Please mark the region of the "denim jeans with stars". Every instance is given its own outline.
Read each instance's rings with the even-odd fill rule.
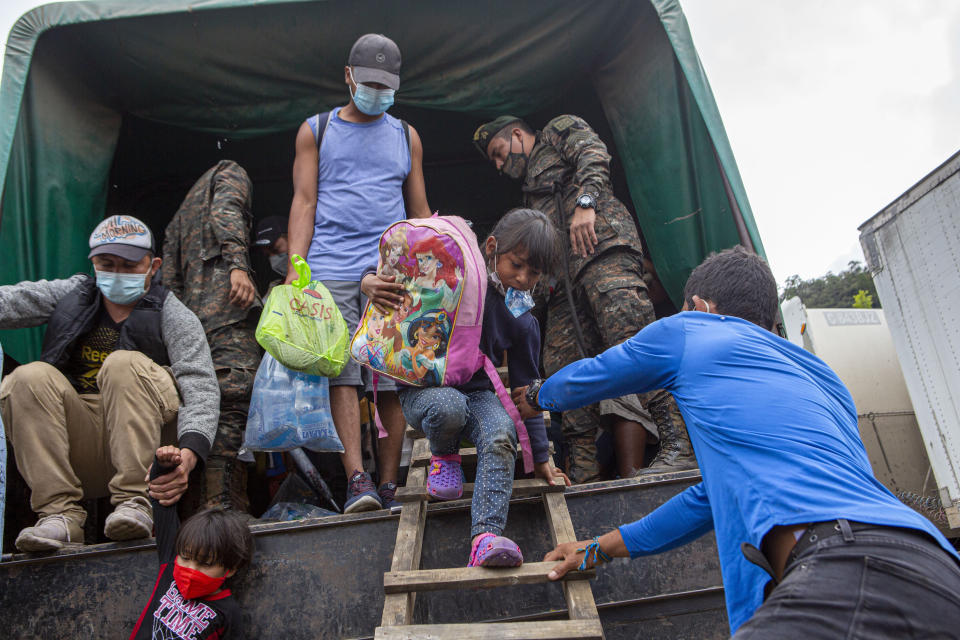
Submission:
[[[404,416],[411,425],[422,430],[429,440],[432,454],[438,456],[458,453],[461,439],[466,439],[474,443],[477,449],[477,470],[471,510],[472,521],[471,538],[486,531],[501,536],[506,524],[517,452],[517,437],[514,424],[494,392],[485,390],[464,393],[449,387],[407,388],[398,390]]]

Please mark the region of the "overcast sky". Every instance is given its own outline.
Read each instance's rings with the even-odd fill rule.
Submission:
[[[960,1],[952,0],[681,0],[701,59],[713,89],[771,265],[779,282],[796,273],[807,279],[843,269],[850,259],[862,259],[856,227],[960,149]],[[1,0],[0,27],[5,35],[17,18],[37,2],[29,0]]]
[[[843,269],[849,259],[862,259],[856,228],[957,151],[960,146],[960,6],[956,0],[840,0],[681,0],[697,49],[713,89],[768,256],[779,283],[793,273],[808,278]]]

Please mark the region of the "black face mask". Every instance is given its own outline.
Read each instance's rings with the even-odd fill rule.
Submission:
[[[516,153],[509,150],[505,160],[501,167],[500,172],[505,175],[513,179],[519,180],[525,177],[527,167],[528,157],[525,152],[523,139],[521,137],[521,153]],[[512,149],[512,140],[509,148]]]

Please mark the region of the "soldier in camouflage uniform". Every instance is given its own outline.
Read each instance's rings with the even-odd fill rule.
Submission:
[[[656,319],[643,276],[641,242],[631,214],[613,194],[609,171],[610,156],[604,143],[582,118],[563,114],[547,123],[542,131],[535,133],[524,121],[512,116],[502,116],[477,128],[473,141],[479,152],[507,176],[522,180],[523,206],[546,212],[558,229],[565,230],[565,275],[548,296],[543,366],[548,376],[577,359],[593,356],[631,337]],[[693,468],[697,467],[681,415],[670,393],[660,390],[645,394],[627,396],[563,414],[562,430],[570,452],[568,475],[577,483],[600,479],[595,441],[600,425],[612,425],[621,477],[630,477],[642,464],[647,430],[660,439],[660,452],[643,474]]]
[[[215,440],[206,463],[202,485],[206,505],[247,511],[246,466],[236,458],[242,444],[253,381],[260,359],[260,350],[254,336],[261,303],[252,280],[248,248],[252,222],[252,184],[245,170],[233,161],[223,160],[206,172],[192,187],[165,231],[162,272],[163,283],[199,317],[209,343],[221,393],[220,419]]]

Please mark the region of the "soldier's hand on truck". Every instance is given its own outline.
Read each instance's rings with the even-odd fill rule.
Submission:
[[[364,277],[361,283],[361,291],[381,314],[387,315],[393,310],[399,309],[403,301],[402,294],[405,289],[404,284],[395,282],[396,276],[388,276],[371,273]]]
[[[568,476],[560,469],[555,467],[552,460],[548,460],[544,462],[534,464],[534,473],[535,477],[545,479],[551,485],[556,485],[560,483],[570,487],[572,484]]]
[[[249,307],[253,302],[256,296],[256,289],[247,271],[239,268],[236,268],[230,271],[231,290],[229,296],[229,300],[232,305],[244,308]]]
[[[595,231],[596,212],[593,208],[585,209],[578,206],[575,210],[571,223],[570,230],[570,242],[573,253],[584,258],[593,253],[598,241]]]

